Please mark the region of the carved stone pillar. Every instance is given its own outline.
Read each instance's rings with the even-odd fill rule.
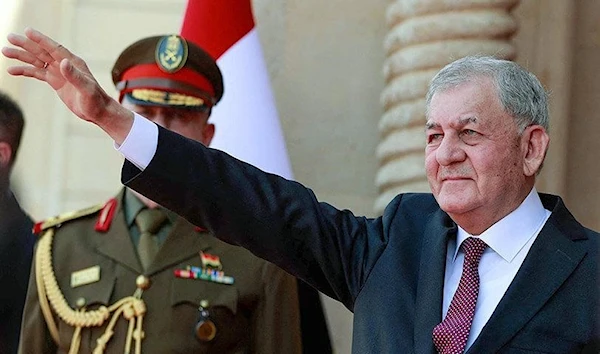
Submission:
[[[386,19],[389,30],[384,42],[386,57],[383,68],[386,84],[381,96],[384,113],[379,122],[381,141],[376,152],[380,165],[376,178],[379,195],[374,206],[376,213],[381,213],[394,196],[402,192],[429,191],[424,168],[424,150],[425,96],[431,79],[445,65],[459,58],[473,54],[489,55],[512,60],[516,54],[511,39],[517,30],[516,19],[509,13],[520,0],[397,0],[387,8]]]

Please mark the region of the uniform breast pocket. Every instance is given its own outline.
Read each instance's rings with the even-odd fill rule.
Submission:
[[[198,348],[192,352],[205,353],[212,353],[235,352],[246,346],[249,341],[249,321],[243,311],[238,309],[238,289],[233,285],[229,285],[200,280],[174,278],[171,295],[171,303],[173,311],[172,322],[172,327],[177,336],[181,336],[180,343],[188,343],[190,348]]]
[[[97,282],[69,289],[64,292],[65,299],[71,309],[79,309],[83,308],[88,312],[94,311],[103,306],[107,307],[111,305],[111,299],[115,285],[115,279],[110,277],[104,277]],[[81,332],[80,352],[91,352],[96,341],[105,325],[108,320],[106,320],[104,325],[99,327],[97,326],[84,327]],[[59,327],[61,346],[69,346],[72,340],[75,329],[75,327],[64,322],[60,321]],[[72,311],[66,311],[69,322],[78,322],[74,318]]]

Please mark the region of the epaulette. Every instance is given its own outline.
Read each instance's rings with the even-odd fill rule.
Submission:
[[[43,221],[36,223],[33,228],[33,233],[38,234],[43,231],[57,226],[66,222],[96,213],[104,207],[104,204],[101,204],[79,210],[65,213],[54,217],[49,218]]]

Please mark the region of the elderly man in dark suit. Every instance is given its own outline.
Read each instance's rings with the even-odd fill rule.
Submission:
[[[24,120],[22,112],[18,105],[4,93],[0,93],[0,289],[2,289],[0,293],[0,354],[9,353],[16,353],[22,314],[29,276],[29,271],[33,253],[34,239],[32,232],[33,223],[29,216],[22,210],[10,189],[10,175],[20,143],[24,124]]]
[[[8,70],[11,74],[29,76],[48,82],[70,109],[81,118],[98,125],[112,137],[126,158],[122,178],[126,185],[157,200],[193,222],[201,222],[222,239],[243,246],[283,267],[341,302],[355,313],[353,353],[519,353],[524,352],[569,353],[598,351],[600,298],[598,288],[599,234],[580,225],[557,196],[538,193],[534,186],[549,146],[547,96],[537,78],[513,62],[486,57],[470,57],[457,60],[441,70],[432,81],[427,98],[426,169],[432,194],[399,194],[378,218],[358,217],[318,201],[307,187],[263,172],[223,154],[145,122],[107,97],[78,57],[37,31],[27,30],[26,37],[11,35],[8,40],[22,49],[5,49],[3,53],[24,63]],[[152,130],[153,142],[142,148],[140,131]]]

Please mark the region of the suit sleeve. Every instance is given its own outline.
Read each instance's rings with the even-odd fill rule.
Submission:
[[[34,258],[32,265],[25,305],[23,314],[18,354],[41,353],[57,353],[57,347],[50,334],[46,325],[45,319],[41,311],[36,283],[35,260]]]
[[[337,209],[329,204],[319,202],[312,191],[298,183],[267,173],[217,150],[206,148],[201,144],[159,127],[159,139],[156,153],[147,168],[142,172],[126,161],[122,173],[122,180],[126,185],[179,214],[194,224],[208,228],[220,239],[246,248],[259,257],[271,261],[290,273],[302,279],[327,295],[342,302],[351,310],[357,295],[387,243],[381,218],[375,219],[354,216],[350,211]]]
[[[253,315],[253,353],[281,353],[302,354],[299,306],[297,294],[296,279],[271,263],[263,262],[262,273],[263,294]]]

